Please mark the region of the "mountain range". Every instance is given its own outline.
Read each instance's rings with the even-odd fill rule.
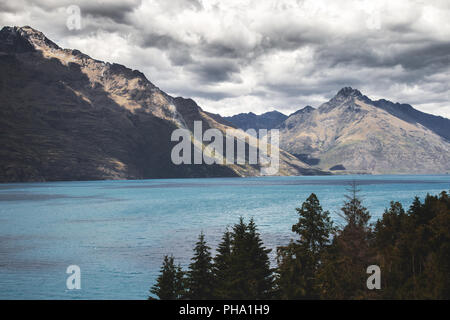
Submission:
[[[247,164],[176,165],[171,162],[171,151],[176,142],[171,142],[171,134],[177,127],[193,131],[194,121],[201,121],[203,129],[214,128],[221,131],[234,130],[239,136],[242,131],[234,127],[217,115],[206,112],[191,99],[170,96],[150,82],[142,73],[119,64],[105,62],[93,59],[77,50],[61,48],[42,33],[30,27],[4,27],[0,33],[0,181],[40,181],[196,177],[235,176],[252,176],[260,174],[260,166]],[[327,174],[319,169],[314,169],[294,156],[280,150],[280,175]],[[246,141],[246,147],[259,142],[254,139]],[[203,141],[196,144],[203,148]]]
[[[417,174],[446,173],[450,172],[450,120],[420,112],[409,105],[394,103],[384,100],[373,101],[356,89],[346,87],[339,91],[336,96],[316,109],[310,108],[305,108],[295,113],[279,125],[281,138],[281,147],[318,168],[350,173],[391,174]]]
[[[293,154],[311,166],[336,173],[389,174],[409,174],[450,173],[450,119],[425,113],[415,109],[409,104],[394,103],[384,99],[373,101],[356,89],[345,86],[332,99],[317,108],[307,106],[293,113],[283,121],[270,123],[271,127],[280,129],[281,148]],[[226,119],[245,130],[249,124],[257,122],[254,115],[247,123],[234,122],[234,116]],[[256,117],[267,118],[264,114]]]
[[[257,115],[252,112],[246,113],[242,113],[235,115],[227,117],[223,117],[223,119],[231,123],[237,127],[244,130],[251,129],[256,129],[254,130],[263,129],[274,129],[289,117],[282,113],[275,110],[261,114],[262,115]]]
[[[280,175],[303,175],[357,173],[377,174],[390,173],[450,173],[450,120],[418,111],[408,104],[393,103],[385,99],[373,101],[359,91],[349,87],[343,88],[329,101],[316,108],[307,106],[288,116],[274,110],[260,115],[249,113],[225,117],[204,111],[193,99],[172,96],[159,89],[140,72],[118,64],[95,60],[77,50],[61,48],[42,33],[30,27],[4,27],[0,33],[0,181],[39,181],[199,177],[260,176],[260,166],[247,164],[173,165],[170,156],[175,142],[171,141],[171,133],[179,127],[194,132],[194,121],[201,121],[203,130],[214,128],[223,132],[230,130],[245,141],[246,148],[259,145],[258,138],[246,139],[241,129],[280,129]],[[204,147],[203,141],[196,144]]]

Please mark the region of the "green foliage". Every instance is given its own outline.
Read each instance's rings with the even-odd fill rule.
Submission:
[[[374,254],[370,245],[371,233],[371,229],[368,224],[370,217],[368,210],[363,206],[361,200],[358,196],[358,190],[354,182],[350,189],[350,195],[346,195],[346,200],[341,210],[341,215],[347,223],[344,227],[336,232],[330,251],[324,253],[323,263],[319,272],[318,280],[322,288],[321,297],[328,299],[358,299],[367,298],[367,295],[372,293],[367,290],[366,283],[367,276],[366,271],[367,267],[374,263]],[[330,286],[335,286],[335,288],[330,288]]]
[[[150,289],[150,292],[155,295],[160,299],[169,300],[174,300],[182,298],[184,295],[183,283],[184,279],[183,278],[184,274],[182,271],[180,266],[175,266],[174,261],[174,257],[165,255],[164,259],[163,264],[160,270],[160,274],[157,279],[157,283]],[[149,299],[153,299],[150,296]]]
[[[358,196],[359,191],[355,182],[353,182],[349,190],[350,194],[345,196],[346,200],[341,210],[342,212],[341,217],[343,217],[347,224],[345,228],[350,229],[358,228],[365,229],[366,232],[368,228],[368,223],[370,219],[370,215],[368,211],[362,204],[361,200]]]
[[[234,276],[231,270],[231,239],[232,235],[227,229],[224,234],[222,238],[222,242],[218,244],[217,254],[214,260],[213,270],[214,278],[214,297],[217,299],[231,299],[231,283]]]
[[[301,236],[297,242],[292,242],[287,246],[277,247],[277,260],[278,264],[277,289],[278,296],[283,299],[312,299],[318,297],[318,293],[316,279],[316,274],[321,262],[321,256],[326,248],[330,240],[330,235],[333,229],[328,210],[324,212],[316,195],[312,193],[297,211],[299,215],[299,219],[298,223],[292,226],[292,231]]]
[[[268,255],[271,250],[264,247],[253,219],[246,225],[241,217],[239,223],[234,226],[231,235],[231,244],[230,271],[233,276],[230,283],[230,287],[229,296],[233,299],[266,299],[271,297],[273,282],[273,271],[270,267],[270,263]]]
[[[283,299],[312,299],[317,298],[317,293],[315,277],[317,268],[317,262],[313,254],[305,247],[292,241],[286,246],[277,248],[277,260],[278,266],[276,282],[277,290],[276,290],[278,298]]]
[[[450,279],[449,275],[450,269],[450,200],[447,192],[443,192],[438,196],[427,195],[423,203],[416,197],[406,214],[399,203],[392,202],[390,207],[383,215],[382,219],[377,222],[375,228],[375,248],[378,254],[378,261],[385,275],[382,279],[383,289],[380,294],[381,298],[392,299],[450,299]]]
[[[300,240],[297,242],[310,251],[315,255],[320,254],[321,251],[329,241],[330,234],[333,229],[328,210],[324,212],[316,195],[313,192],[302,205],[302,207],[296,209],[300,217],[298,223],[292,226],[292,231],[296,233],[300,236]]]
[[[192,259],[193,262],[189,265],[189,270],[187,274],[188,293],[187,294],[188,298],[197,300],[204,299],[210,299],[212,295],[213,274],[212,269],[212,260],[210,252],[210,248],[206,244],[203,233],[201,233],[194,249],[194,255]]]

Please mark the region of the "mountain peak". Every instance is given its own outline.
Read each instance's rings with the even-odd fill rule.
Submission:
[[[0,30],[0,52],[13,53],[19,53],[35,51],[33,45],[29,42],[27,38],[21,35],[19,27],[12,27],[6,26]]]
[[[309,112],[314,111],[315,109],[315,108],[309,105],[306,106],[300,110],[298,111]]]
[[[40,31],[29,26],[21,26],[23,27],[15,26],[6,26],[0,31],[9,33],[12,35],[20,35],[26,38],[37,38],[41,39],[46,38],[44,34]]]
[[[351,87],[343,87],[337,94],[337,96],[346,97],[355,96],[353,97],[358,97],[362,96],[362,93],[358,90]]]
[[[38,48],[41,49],[60,49],[60,47],[50,40],[41,32],[28,26],[19,27],[17,26],[12,27],[10,26],[4,26],[0,31],[0,51],[16,53],[26,52],[33,51]]]
[[[303,108],[296,111],[289,116],[291,116],[299,114],[309,113],[315,110],[315,108],[309,105],[308,105],[304,107]]]
[[[360,91],[351,87],[344,87],[330,100],[322,105],[317,109],[321,112],[328,112],[336,108],[346,104],[348,102],[357,98],[361,100],[367,101],[369,99],[367,97],[363,95]]]

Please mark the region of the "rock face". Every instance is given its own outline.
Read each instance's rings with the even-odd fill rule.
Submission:
[[[281,147],[299,158],[318,168],[326,169],[338,173],[370,173],[377,174],[400,173],[404,174],[413,173],[425,174],[450,172],[450,120],[420,112],[409,105],[394,103],[384,100],[372,101],[358,90],[347,87],[339,91],[336,96],[316,109],[307,107],[294,113],[280,125]]]
[[[271,129],[275,128],[288,118],[286,115],[277,111],[270,111],[272,112],[267,112],[260,115],[257,115],[251,112],[238,114],[230,117],[222,117],[227,121],[228,121],[237,127],[244,130],[251,129],[259,130],[257,129]]]
[[[48,39],[40,32],[29,27],[4,27],[0,33],[0,181],[35,181],[156,178],[259,175],[259,167],[255,165],[174,165],[171,160],[171,149],[178,142],[171,142],[171,133],[178,127],[192,130],[195,119],[203,122],[203,129],[216,128],[223,131],[230,127],[219,121],[219,117],[204,112],[193,100],[170,96],[155,86],[141,73],[118,64],[111,64],[93,59],[77,50],[63,49]],[[288,153],[282,153],[280,174],[314,174],[322,172],[310,167]]]

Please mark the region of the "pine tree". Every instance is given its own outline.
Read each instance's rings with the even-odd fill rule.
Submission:
[[[299,215],[299,219],[298,223],[292,226],[292,231],[298,234],[300,237],[296,242],[292,242],[287,246],[277,248],[278,271],[277,286],[279,297],[285,299],[309,299],[318,297],[317,288],[316,274],[320,264],[321,256],[330,241],[330,235],[333,230],[332,222],[331,222],[328,211],[324,212],[316,195],[313,192],[306,200],[301,207],[296,209]]]
[[[208,247],[205,241],[203,232],[201,233],[195,246],[194,251],[194,257],[190,260],[194,261],[189,266],[188,277],[187,281],[188,285],[188,297],[191,299],[198,300],[211,299],[213,296],[213,281],[214,279],[212,269],[212,260],[210,252],[210,247]]]
[[[328,272],[321,270],[319,280],[322,284],[333,282],[340,286],[341,291],[334,291],[329,288],[322,292],[322,297],[334,299],[360,299],[365,297],[368,293],[366,286],[366,281],[367,277],[366,270],[369,265],[373,264],[375,258],[370,245],[371,235],[371,229],[369,225],[370,214],[367,209],[363,206],[358,194],[359,191],[355,182],[353,182],[350,189],[350,195],[346,195],[346,200],[341,210],[341,217],[347,222],[343,229],[338,231],[333,242],[332,253],[324,254],[325,258],[321,267]],[[331,271],[333,270],[340,270],[336,273]],[[332,292],[338,296],[331,296]]]
[[[303,204],[301,208],[296,208],[299,215],[299,219],[298,223],[292,226],[292,231],[296,233],[301,237],[297,242],[307,249],[311,251],[313,255],[318,255],[329,241],[330,234],[333,229],[331,220],[330,219],[328,210],[324,212],[316,195],[312,193]]]
[[[337,240],[337,235],[335,235],[331,244],[323,253],[321,259],[322,259],[320,267],[316,275],[321,300],[322,299],[347,299],[353,294],[352,289],[348,287],[347,278],[342,276],[349,273],[349,264],[345,263],[348,258],[341,254]]]
[[[232,281],[233,277],[230,266],[231,260],[231,233],[227,229],[224,234],[222,238],[222,242],[218,244],[217,254],[214,259],[213,269],[214,279],[214,297],[217,299],[230,299],[230,285]]]
[[[362,228],[367,231],[368,223],[370,219],[370,215],[367,209],[362,205],[361,200],[358,196],[359,190],[355,181],[351,185],[349,191],[351,195],[345,195],[346,199],[347,199],[344,203],[344,205],[341,209],[342,212],[341,217],[343,217],[347,224],[346,227],[349,228],[357,227],[358,228]]]
[[[434,216],[428,223],[430,235],[428,245],[428,253],[424,263],[423,276],[423,282],[424,287],[427,292],[426,298],[433,299],[437,299],[450,300],[450,235],[450,197],[448,193],[444,191],[432,202],[430,210],[434,211]]]
[[[273,279],[273,271],[270,267],[270,263],[268,255],[271,250],[265,248],[260,237],[253,219],[252,218],[247,226],[242,218],[241,216],[239,223],[233,226],[231,248],[230,271],[233,276],[230,286],[229,297],[232,299],[266,299],[271,298]]]
[[[402,206],[399,202],[395,202],[391,201],[390,208],[386,209],[381,219],[376,222],[374,230],[374,244],[377,254],[378,264],[383,271],[382,284],[383,291],[381,297],[391,299],[395,297],[396,284],[407,281],[407,272],[402,264],[403,256],[407,255],[408,251],[404,237],[407,225],[407,216]]]
[[[380,264],[384,266],[384,283],[383,298],[394,299],[450,299],[450,277],[448,276],[450,268],[450,237],[448,231],[450,227],[450,200],[446,192],[442,192],[439,196],[426,195],[423,204],[418,197],[415,198],[407,213],[398,210],[392,205],[378,222],[375,229],[376,249],[380,260]]]
[[[308,248],[292,241],[287,246],[277,247],[277,262],[278,266],[277,270],[276,287],[276,293],[278,298],[291,300],[296,299],[310,299],[316,297],[315,280],[315,270],[314,259],[311,251],[307,249]]]
[[[248,232],[249,258],[253,265],[251,266],[253,279],[250,280],[251,295],[253,299],[267,299],[271,297],[273,288],[273,271],[270,267],[270,262],[268,254],[271,252],[271,249],[266,249],[257,230],[257,228],[253,218],[251,218],[247,228]]]
[[[163,264],[160,270],[160,274],[157,279],[157,283],[150,289],[150,293],[156,295],[159,299],[164,300],[174,300],[183,298],[184,292],[183,284],[184,282],[184,274],[182,271],[180,266],[175,266],[174,261],[174,257],[165,255],[164,259]],[[150,296],[149,299],[153,299]]]

